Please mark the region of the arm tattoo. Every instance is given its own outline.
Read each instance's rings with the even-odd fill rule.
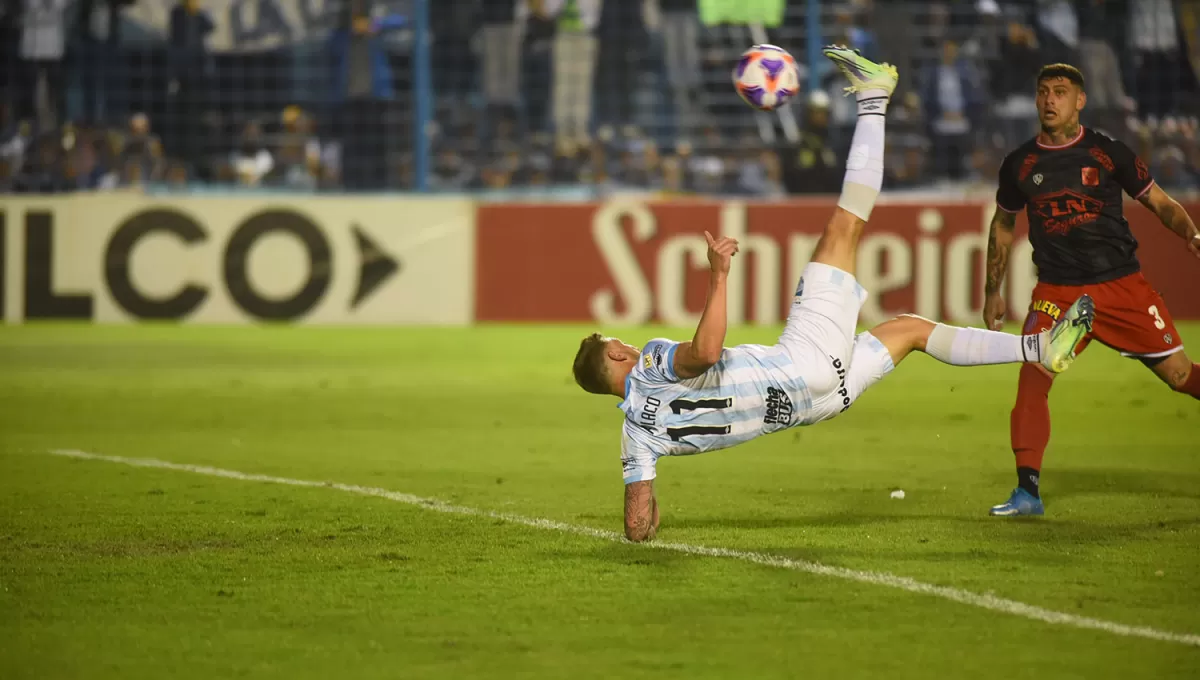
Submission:
[[[1187,239],[1192,227],[1191,221],[1186,211],[1173,200],[1169,200],[1164,202],[1159,211],[1158,215],[1162,223],[1177,234],[1182,238]]]
[[[1194,226],[1190,217],[1180,205],[1160,190],[1156,188],[1151,190],[1144,198],[1143,202],[1160,220],[1162,224],[1184,239],[1188,239],[1190,234],[1194,233]],[[1156,200],[1152,200],[1151,195],[1157,193],[1162,195]]]
[[[1180,369],[1175,372],[1170,382],[1171,386],[1176,389],[1181,389],[1185,384],[1190,374],[1186,370]]]
[[[625,493],[624,512],[626,537],[635,541],[654,539],[656,528],[653,523],[655,499],[653,493],[653,481],[631,483],[625,486]]]
[[[998,293],[1003,282],[1007,269],[1008,258],[1011,247],[1012,233],[1015,223],[1015,215],[1002,210],[998,208],[990,226],[987,259],[987,275],[985,292],[989,294]]]
[[[1163,202],[1160,208],[1156,213],[1164,225],[1176,231],[1175,224],[1177,210],[1173,202]]]

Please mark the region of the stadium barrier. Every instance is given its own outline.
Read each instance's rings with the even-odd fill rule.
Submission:
[[[460,325],[476,322],[594,322],[608,325],[695,324],[704,302],[707,263],[703,230],[739,238],[743,249],[730,280],[730,324],[780,325],[795,285],[834,206],[833,198],[763,203],[715,200],[645,201],[626,198],[602,203],[478,203],[465,198],[359,197],[172,197],[131,193],[7,199],[0,204],[0,309],[6,324],[41,319],[73,319],[115,324],[155,319],[197,323],[427,324]],[[861,246],[857,276],[871,293],[861,319],[868,325],[904,312],[975,325],[980,315],[987,227],[994,206],[987,201],[905,203],[893,201],[877,206]],[[1130,203],[1126,213],[1141,244],[1140,255],[1148,278],[1163,294],[1176,319],[1200,319],[1200,266],[1148,210]],[[1012,319],[1023,319],[1036,277],[1021,218],[1005,291]],[[1200,216],[1200,203],[1185,206]]]
[[[735,237],[741,242],[741,253],[729,279],[729,323],[781,324],[800,275],[835,205],[831,198],[799,202],[747,203],[734,201],[539,205],[483,205],[478,213],[476,321],[596,321],[603,324],[630,325],[652,322],[694,326],[702,310],[707,286],[706,246],[703,231]],[[995,206],[991,201],[928,203],[885,203],[875,208],[860,247],[857,276],[871,294],[862,312],[862,323],[873,324],[904,312],[973,325],[981,319],[988,226]],[[1140,244],[1139,254],[1148,279],[1161,291],[1176,319],[1200,319],[1200,267],[1177,236],[1165,229],[1149,211],[1131,202],[1125,210]],[[1012,319],[1023,320],[1036,280],[1026,219],[1020,216],[1005,289]],[[1200,217],[1200,203],[1185,205],[1192,215]]]
[[[260,321],[338,324],[466,324],[472,318],[474,205],[463,199],[323,198],[154,198],[132,195],[84,195],[36,200],[6,200],[0,204],[0,242],[3,246],[0,302],[6,323],[37,319],[81,319],[104,323],[164,319],[195,323],[233,324]]]

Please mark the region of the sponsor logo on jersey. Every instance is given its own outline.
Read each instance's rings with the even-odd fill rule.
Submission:
[[[1164,342],[1169,345],[1173,344],[1173,336],[1169,333],[1164,335]]]
[[[1099,186],[1100,182],[1099,169],[1094,167],[1083,167],[1081,170],[1081,179],[1083,186]]]
[[[1061,190],[1034,197],[1032,202],[1033,212],[1042,218],[1045,230],[1049,234],[1067,234],[1073,229],[1096,220],[1099,216],[1104,203],[1100,200],[1069,189]]]
[[[786,426],[791,424],[794,411],[792,401],[784,390],[773,387],[767,387],[766,414],[764,418],[764,424],[782,425]]]
[[[843,406],[840,412],[846,411],[851,406],[851,401],[845,383],[847,371],[843,364],[842,360],[830,355],[831,363],[837,374],[839,381],[839,385],[836,394],[842,398]]]
[[[1019,171],[1018,179],[1023,182],[1029,175],[1032,171],[1038,160],[1038,154],[1028,154],[1025,158]]]
[[[643,355],[643,365],[644,369],[649,369],[653,364],[653,357],[649,354]]]
[[[1135,165],[1139,180],[1146,181],[1150,176],[1150,172],[1145,162],[1139,157],[1135,161]]]
[[[1091,147],[1090,152],[1091,156],[1095,159],[1109,172],[1113,172],[1115,169],[1115,165],[1110,156],[1104,151],[1098,147]]]
[[[1059,306],[1050,301],[1042,300],[1036,300],[1031,303],[1031,312],[1039,312],[1043,313],[1057,321],[1060,317],[1062,312]]]

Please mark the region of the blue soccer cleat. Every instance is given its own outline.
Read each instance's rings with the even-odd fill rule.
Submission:
[[[1008,501],[1000,505],[993,506],[990,511],[990,515],[1006,517],[1027,515],[1040,516],[1044,514],[1044,507],[1041,499],[1034,496],[1018,486],[1012,493]]]

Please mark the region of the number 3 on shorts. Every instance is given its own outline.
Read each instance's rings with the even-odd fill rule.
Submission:
[[[1160,314],[1156,305],[1149,306],[1148,312],[1155,318],[1155,328],[1161,330],[1166,327],[1166,323]]]

